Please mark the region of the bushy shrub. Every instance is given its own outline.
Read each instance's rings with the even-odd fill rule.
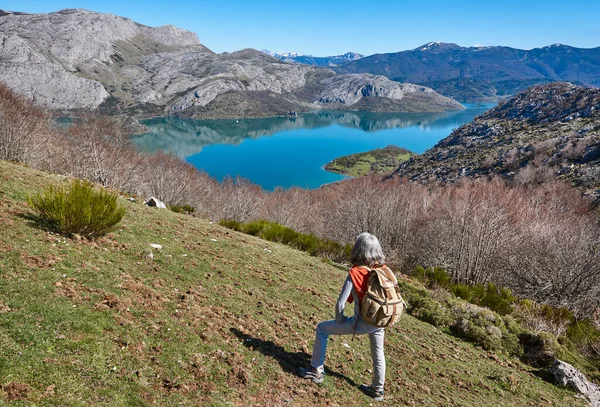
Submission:
[[[451,287],[450,292],[457,297],[470,302],[473,297],[473,294],[469,286],[464,284],[456,284]]]
[[[482,326],[478,325],[472,321],[463,318],[456,321],[451,327],[452,331],[455,335],[459,336],[481,345],[484,349],[492,351],[500,351],[502,348],[502,333],[500,329],[492,325]]]
[[[439,267],[434,267],[429,269],[430,271],[430,279],[435,286],[442,288],[447,288],[451,285],[452,280],[451,276],[443,269]]]
[[[519,302],[515,308],[514,315],[525,327],[535,332],[547,331],[553,334],[557,337],[561,336],[566,332],[568,328],[575,320],[573,313],[565,308],[555,308],[546,304],[539,304],[534,301],[525,299]]]
[[[514,297],[509,289],[505,288],[498,289],[496,285],[492,283],[488,283],[485,288],[485,295],[480,299],[479,304],[483,306],[487,307],[501,315],[505,315],[510,314],[513,310],[513,305],[516,301],[516,297]]]
[[[410,301],[409,311],[411,315],[419,319],[439,328],[443,328],[449,326],[452,322],[452,318],[447,308],[443,304],[428,296],[418,296],[413,298],[411,302]]]
[[[247,223],[241,226],[241,231],[250,235],[255,236],[260,236],[265,228],[268,224],[268,222],[261,220],[257,221],[253,222]],[[271,233],[274,236],[273,230]],[[268,240],[272,240],[270,239],[265,239]]]
[[[452,322],[452,318],[445,304],[432,297],[430,293],[426,289],[418,288],[401,280],[399,280],[399,287],[403,297],[407,304],[407,312],[414,317],[431,324],[439,328],[448,327]]]
[[[481,299],[485,297],[486,293],[485,285],[483,284],[476,284],[471,286],[472,297],[471,301],[474,303],[481,301]]]
[[[455,284],[450,287],[450,292],[456,296],[477,305],[486,307],[496,312],[501,315],[506,315],[512,313],[513,309],[513,305],[516,301],[516,297],[514,297],[509,289],[505,288],[498,289],[496,285],[492,283],[485,284],[487,285],[479,284],[474,285],[460,284]]]
[[[502,319],[506,328],[508,332],[513,334],[517,336],[524,332],[525,330],[512,315],[506,315],[502,317]]]
[[[241,231],[242,226],[241,223],[235,220],[228,219],[224,219],[218,222],[221,226],[237,231]]]
[[[454,322],[451,326],[451,331],[456,335],[478,344],[487,350],[506,353],[512,355],[518,355],[522,354],[523,350],[517,335],[519,330],[514,319],[506,319],[511,325],[510,329],[506,326],[504,318],[492,311],[472,304],[452,302],[452,312],[454,316]]]
[[[265,240],[281,243],[306,252],[313,256],[319,256],[338,261],[349,261],[352,246],[348,244],[343,245],[335,241],[328,239],[323,239],[311,234],[300,233],[290,228],[277,223],[264,220],[258,220],[244,224],[233,220],[220,220],[219,224],[230,229],[259,237]]]
[[[181,205],[170,205],[168,206],[171,211],[176,213],[189,214],[190,214],[195,212],[195,208],[192,206],[187,204],[183,204]]]
[[[591,356],[596,358],[600,358],[600,330],[596,324],[591,320],[585,319],[583,320],[574,321],[567,329],[565,335],[568,340],[583,354],[587,356]]]
[[[68,188],[62,188],[50,186],[42,192],[28,198],[29,205],[38,212],[40,220],[61,233],[68,235],[78,234],[89,239],[97,238],[109,232],[114,226],[120,222],[125,213],[125,208],[117,203],[117,197],[102,189],[97,190],[88,182],[76,180]]]
[[[424,284],[428,284],[428,279],[426,274],[426,270],[423,266],[419,265],[417,265],[413,269],[411,274],[412,278]]]
[[[348,244],[343,245],[339,243],[332,240],[324,239],[319,239],[317,245],[314,250],[313,256],[323,257],[340,262],[348,261],[350,259],[352,250],[352,245]]]
[[[520,336],[520,341],[524,348],[523,361],[534,367],[543,368],[549,368],[552,364],[557,355],[560,345],[555,336],[548,332],[542,332],[538,333],[525,333]]]
[[[450,276],[443,268],[439,267],[431,267],[425,268],[419,264],[413,269],[412,276],[416,279],[421,282],[425,285],[431,288],[446,288],[450,287],[452,280]]]

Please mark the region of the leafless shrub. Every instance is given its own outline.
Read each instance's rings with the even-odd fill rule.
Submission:
[[[552,138],[539,141],[533,144],[533,147],[536,154],[539,154],[548,156],[551,152],[556,146],[560,141],[560,137],[556,137]]]
[[[132,146],[123,122],[110,118],[91,115],[85,115],[68,127],[62,138],[62,147],[54,160],[60,172],[79,178],[87,179],[107,187],[111,187],[129,191],[136,188],[140,181],[137,171],[144,161],[144,157],[136,152]]]
[[[534,162],[522,168],[514,175],[513,180],[518,184],[524,185],[539,184],[550,182],[555,179],[555,171],[553,167],[536,163],[536,159]]]
[[[51,136],[50,120],[48,114],[41,109],[36,107],[29,101],[15,94],[5,85],[0,82],[0,159],[14,161],[26,162],[33,164],[40,160],[40,155],[43,151],[43,146]]]
[[[258,219],[259,210],[264,198],[263,192],[260,186],[254,184],[240,177],[228,178],[223,181],[213,203],[214,212],[213,216],[218,219],[228,219],[235,220],[239,222],[245,222]]]
[[[572,314],[565,309],[551,308],[547,306],[535,303],[531,301],[525,301],[516,305],[513,314],[521,323],[524,327],[534,332],[549,332],[553,334],[557,337],[562,336],[567,330],[572,321]]]
[[[489,281],[496,272],[503,248],[513,229],[509,211],[512,198],[512,193],[500,180],[492,181],[467,181],[457,185],[440,189],[434,192],[425,213],[425,218],[419,232],[420,243],[415,248],[420,263],[426,266],[442,266],[449,272],[455,282],[474,284]]]
[[[520,164],[519,153],[518,149],[514,148],[512,148],[504,154],[503,158],[505,162],[506,168],[513,171],[519,168]]]
[[[585,153],[588,146],[593,143],[594,139],[593,137],[578,138],[575,136],[570,139],[564,146],[561,152],[562,157],[568,160],[576,160],[581,158]]]
[[[482,162],[482,166],[486,168],[491,168],[497,164],[497,159],[492,155],[486,155]]]
[[[565,210],[569,204],[555,202],[541,203],[524,219],[519,232],[514,241],[508,245],[513,249],[507,256],[505,280],[517,294],[558,307],[570,308],[579,315],[588,314],[598,308],[600,291],[600,257],[597,250],[600,245],[600,226],[596,215],[592,213],[577,213],[581,210],[577,206],[578,197],[574,197],[576,202],[570,210]]]
[[[141,182],[139,186],[136,190],[137,193],[146,196],[154,196],[167,203],[175,205],[188,204],[202,210],[206,211],[206,204],[202,198],[207,195],[206,190],[211,182],[207,176],[201,173],[193,166],[170,154],[158,152],[157,154],[146,156],[143,162],[143,168],[139,171]]]
[[[310,192],[306,190],[298,188],[292,188],[288,190],[277,189],[271,193],[266,194],[262,208],[259,208],[260,218],[268,219],[294,229],[300,232],[311,232],[315,230],[315,217],[306,215],[311,213],[314,208],[315,204]]]

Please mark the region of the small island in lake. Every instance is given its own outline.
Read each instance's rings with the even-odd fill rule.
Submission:
[[[354,154],[337,158],[326,165],[325,168],[328,171],[345,174],[355,177],[377,173],[383,173],[391,171],[398,168],[399,164],[407,160],[412,156],[417,154],[406,149],[391,145],[387,147],[366,152]]]

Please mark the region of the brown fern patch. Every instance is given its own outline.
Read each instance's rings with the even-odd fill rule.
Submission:
[[[26,384],[17,382],[11,382],[1,387],[5,393],[8,401],[22,400],[26,399],[28,394],[31,390],[30,386]]]

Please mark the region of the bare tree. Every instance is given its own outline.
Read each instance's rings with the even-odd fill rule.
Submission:
[[[49,116],[41,109],[33,105],[33,103],[17,95],[5,85],[0,82],[0,159],[12,161],[31,162],[37,159],[42,146],[47,141],[50,136]]]
[[[64,170],[76,177],[85,178],[105,186],[129,190],[133,189],[140,180],[136,178],[138,168],[144,163],[144,157],[136,152],[131,144],[127,131],[123,122],[112,118],[92,115],[84,115],[66,130],[65,143],[61,159]]]

